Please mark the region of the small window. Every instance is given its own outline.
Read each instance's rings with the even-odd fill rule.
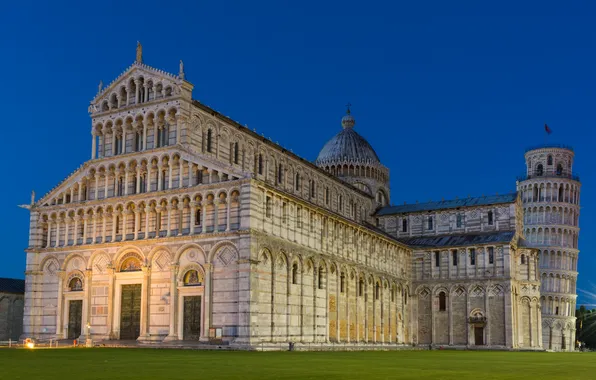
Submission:
[[[555,310],[555,315],[559,315],[559,307],[557,306]]]
[[[439,295],[439,311],[446,311],[446,293],[444,292],[440,292]]]
[[[311,180],[310,185],[310,194],[311,198],[315,198],[316,196],[315,180]]]
[[[262,154],[259,154],[258,159],[258,174],[261,175],[263,174],[263,159]]]
[[[489,260],[489,264],[493,264],[494,262],[494,247],[488,247]]]
[[[407,220],[406,218],[405,218],[403,219],[402,220],[402,232],[407,232],[407,226],[408,228],[407,223],[408,225]]]
[[[541,164],[537,165],[535,173],[538,176],[542,176],[544,171],[543,166],[544,165]]]
[[[277,182],[278,184],[282,184],[283,180],[283,167],[281,163],[278,166],[277,178]]]
[[[559,176],[561,176],[563,171],[563,168],[561,164],[559,164],[557,165],[556,174]]]
[[[523,253],[521,256],[521,264],[525,264],[526,263],[525,256]]]
[[[292,284],[298,284],[298,267],[296,263],[294,263],[292,269]]]
[[[287,223],[288,217],[287,205],[286,202],[283,202],[282,207],[282,223],[285,224]]]
[[[457,228],[461,228],[462,226],[462,216],[461,214],[457,214],[456,219],[456,226]]]
[[[375,287],[375,299],[378,300],[379,300],[380,296],[380,285],[378,282]]]
[[[452,262],[454,266],[457,266],[458,264],[458,259],[457,250],[452,250]]]
[[[272,214],[272,202],[271,197],[267,196],[266,199],[266,217],[271,218]]]
[[[493,211],[488,211],[488,225],[493,225]]]
[[[440,253],[439,251],[435,251],[435,267],[439,267],[440,265]]]
[[[301,207],[297,207],[296,216],[297,226],[298,228],[302,228],[302,209]]]
[[[300,190],[300,174],[298,173],[296,173],[295,180],[295,190],[298,191]]]
[[[328,206],[329,205],[330,199],[330,192],[329,188],[325,188],[325,202]]]
[[[324,280],[325,272],[323,267],[321,266],[318,271],[318,289],[324,289]]]
[[[550,154],[547,159],[547,165],[553,165],[553,158]]]
[[[474,248],[470,248],[470,265],[476,266],[476,253]]]
[[[362,279],[359,280],[359,284],[358,293],[359,297],[362,297],[364,294],[364,280]]]
[[[239,146],[238,142],[235,142],[234,145],[234,158],[233,160],[235,164],[238,164],[239,162]]]
[[[339,195],[338,199],[338,203],[339,211],[342,211],[343,209],[343,196],[341,195]]]
[[[207,147],[206,145],[207,152],[212,152],[212,131],[210,128],[207,132]]]
[[[345,274],[342,272],[340,276],[340,291],[341,293],[345,293]]]
[[[428,230],[432,230],[433,228],[433,220],[432,216],[429,216],[428,219],[427,224],[428,224],[427,228]]]

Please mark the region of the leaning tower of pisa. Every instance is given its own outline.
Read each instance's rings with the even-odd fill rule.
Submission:
[[[580,183],[579,178],[573,171],[574,150],[564,146],[548,145],[526,150],[525,157],[527,172],[518,181],[517,186],[522,198],[524,210],[524,230],[527,243],[540,251],[541,291],[541,306],[543,329],[543,347],[548,350],[563,351],[572,351],[575,347],[575,329],[576,289],[578,253]]]

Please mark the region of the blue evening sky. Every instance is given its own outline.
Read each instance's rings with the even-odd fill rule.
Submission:
[[[100,80],[108,84],[134,61],[136,40],[143,43],[145,63],[176,74],[180,58],[184,60],[187,79],[195,85],[194,97],[312,161],[325,142],[340,130],[346,103],[352,102],[357,131],[367,138],[391,173],[392,203],[435,200],[515,191],[516,176],[525,171],[523,155],[526,148],[546,141],[543,125],[546,121],[553,131],[547,142],[569,144],[576,149],[576,169],[582,180],[579,288],[590,291],[596,287],[590,276],[596,268],[594,155],[596,88],[596,4],[591,2],[375,1],[240,1],[98,2],[24,1],[6,2],[0,14],[1,91],[4,177],[1,189],[5,206],[0,222],[3,235],[1,277],[23,277],[28,229],[28,212],[16,206],[29,202],[31,189],[41,197],[91,156],[90,120],[86,110]],[[583,302],[596,302],[582,295]]]

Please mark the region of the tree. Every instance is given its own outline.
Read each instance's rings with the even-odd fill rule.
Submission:
[[[576,339],[580,341],[585,343],[587,347],[592,349],[596,349],[596,309],[589,310],[583,305],[578,309],[576,311]]]

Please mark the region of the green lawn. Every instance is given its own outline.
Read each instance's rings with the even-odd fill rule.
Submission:
[[[355,352],[227,352],[151,349],[121,349],[101,348],[89,349],[80,348],[51,350],[0,349],[0,379],[86,379],[185,379],[327,379],[471,379],[479,380],[494,379],[596,379],[596,354],[586,353],[526,353],[504,352],[438,351]]]

